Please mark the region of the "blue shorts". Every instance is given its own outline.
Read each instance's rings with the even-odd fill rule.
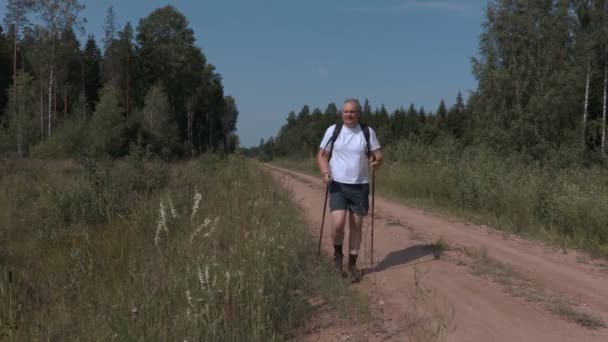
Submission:
[[[343,210],[347,210],[355,214],[362,216],[367,216],[369,209],[369,184],[348,184],[332,181],[329,188],[330,196],[330,211]]]

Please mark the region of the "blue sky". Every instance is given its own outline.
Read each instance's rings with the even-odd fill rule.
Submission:
[[[408,107],[411,103],[435,111],[442,97],[451,105],[460,89],[467,98],[468,91],[476,88],[470,61],[476,54],[486,0],[317,0],[299,1],[277,0],[254,1],[248,0],[215,0],[211,1],[179,0],[168,1],[148,0],[83,0],[86,8],[82,14],[87,20],[86,30],[100,40],[103,34],[102,27],[107,8],[113,5],[121,27],[129,20],[136,28],[140,18],[147,16],[155,8],[169,4],[173,5],[187,17],[196,36],[197,44],[222,75],[226,95],[234,96],[240,112],[237,128],[243,147],[257,145],[261,139],[276,135],[290,111],[299,112],[304,104],[324,110],[329,103],[334,102],[339,106],[346,97],[369,98],[372,107],[384,104],[390,112],[399,106]],[[4,17],[4,5],[0,14]]]

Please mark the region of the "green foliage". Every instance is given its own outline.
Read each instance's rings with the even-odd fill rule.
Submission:
[[[154,146],[155,152],[167,159],[209,152],[232,153],[238,148],[238,138],[235,133],[238,111],[235,98],[225,94],[221,76],[213,65],[207,63],[200,47],[196,46],[193,32],[185,16],[171,5],[160,8],[141,19],[135,31],[129,22],[121,29],[115,19],[120,15],[110,8],[106,28],[103,55],[93,36],[89,35],[81,50],[76,32],[81,29],[82,19],[79,14],[84,7],[79,0],[59,0],[36,2],[24,0],[8,2],[6,22],[11,24],[13,38],[17,7],[22,9],[20,20],[17,67],[34,78],[30,82],[36,101],[28,101],[28,105],[44,116],[33,127],[38,130],[38,139],[26,141],[25,150],[35,145],[40,156],[76,156],[86,150],[91,150],[98,155],[106,153],[114,157],[125,156],[129,144],[140,138]],[[6,104],[12,66],[12,44],[0,29],[0,63],[0,82],[0,151],[5,156],[17,149],[14,136],[20,136],[10,125]],[[149,93],[158,93],[159,84],[163,84],[161,103],[152,103],[153,107],[160,105],[170,109],[163,111],[163,122],[170,123],[166,128],[150,130],[144,120],[132,114],[151,111]],[[74,128],[77,117],[87,122],[80,126],[92,129],[77,150],[71,143],[77,135],[69,128]],[[113,88],[112,101],[100,99],[100,90]],[[27,21],[33,14],[40,18],[40,25],[28,26]],[[105,107],[100,111],[97,107],[98,103]],[[68,137],[55,137],[65,133]]]
[[[466,148],[451,138],[441,138],[431,146],[412,142],[403,142],[389,148],[386,152],[387,164],[378,180],[379,190],[386,194],[452,209],[464,213],[464,215],[500,228],[556,243],[582,248],[605,255],[608,250],[608,233],[604,228],[608,223],[607,209],[604,204],[608,202],[608,172],[603,166],[581,167],[581,158],[573,148],[565,148],[556,152],[553,158],[542,163],[533,161],[529,155],[518,153],[499,155],[488,147],[474,146]]]
[[[172,167],[149,156],[145,150],[135,146],[127,159],[119,161],[84,159],[79,163],[35,160],[0,162],[0,191],[14,199],[0,202],[0,245],[7,248],[0,249],[0,321],[5,323],[4,337],[19,341],[47,339],[101,341],[111,340],[280,341],[291,339],[293,327],[302,323],[310,313],[308,298],[314,293],[333,305],[354,305],[356,299],[344,304],[348,290],[340,280],[330,275],[328,265],[318,266],[314,260],[314,247],[304,223],[298,217],[296,205],[284,190],[252,162],[239,157],[222,158],[210,156]]]
[[[5,112],[5,106],[6,108],[8,94],[6,92],[9,86],[11,78],[11,70],[9,62],[11,58],[10,59],[9,52],[9,43],[1,25],[0,26],[0,126]]]
[[[55,132],[51,137],[36,145],[31,151],[31,156],[35,158],[44,159],[56,159],[76,157],[86,152],[88,144],[85,143],[89,141],[91,133],[88,124],[79,118],[70,118],[57,128]]]
[[[93,154],[100,156],[106,154],[113,157],[118,157],[124,155],[127,142],[125,138],[125,127],[124,109],[120,106],[117,91],[112,87],[104,87],[101,92],[100,100],[92,117],[89,133],[90,144],[90,148]]]
[[[157,83],[151,88],[146,96],[144,108],[141,113],[144,129],[150,133],[152,149],[164,157],[167,158],[175,152],[178,147],[178,140],[179,138],[176,125],[173,121],[173,115],[172,115],[168,99],[161,84]]]
[[[36,92],[33,83],[33,78],[29,75],[19,71],[14,86],[10,87],[8,91],[7,120],[7,126],[6,133],[8,134],[9,140],[11,146],[10,150],[16,154],[22,156],[26,155],[31,145],[38,141],[39,134],[39,125],[36,124],[37,102]]]
[[[95,106],[99,99],[99,91],[102,85],[101,80],[101,73],[100,66],[102,58],[101,56],[101,52],[93,36],[89,34],[83,53],[82,61],[84,70],[84,89],[86,97],[87,106],[87,110],[90,114],[95,111]]]

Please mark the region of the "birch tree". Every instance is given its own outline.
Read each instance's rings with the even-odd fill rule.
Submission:
[[[60,33],[69,28],[81,24],[78,16],[80,11],[84,9],[84,5],[80,4],[78,0],[38,0],[36,3],[36,9],[42,21],[46,26],[51,46],[50,57],[50,65],[48,89],[48,136],[52,135],[52,113],[54,77],[55,61],[55,55],[56,41]]]

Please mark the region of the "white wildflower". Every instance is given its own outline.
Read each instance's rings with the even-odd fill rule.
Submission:
[[[171,214],[173,218],[177,218],[177,212],[174,206],[170,197],[168,195],[168,199],[170,207]]]
[[[206,218],[203,224],[200,224],[191,235],[190,237],[191,243],[192,243],[196,235],[197,235],[206,227],[211,223],[211,220],[208,218]],[[205,237],[209,236],[209,233],[205,233],[203,237]]]
[[[199,204],[202,198],[202,196],[200,192],[196,191],[194,198],[194,204],[192,210],[191,219],[197,213],[199,206]]]
[[[206,283],[204,278],[203,277],[203,273],[199,265],[197,274],[199,282],[201,286],[205,286]]]
[[[159,226],[164,229],[167,233],[169,232],[168,229],[166,222],[166,208],[163,202],[161,200],[160,205],[160,210],[159,208],[160,214],[160,219],[158,223]]]
[[[212,233],[215,229],[220,218],[218,215],[214,220],[213,224],[209,232]]]
[[[168,233],[168,230],[166,222],[166,210],[164,205],[162,201],[160,202],[160,206],[159,213],[160,211],[160,216],[159,220],[157,224],[156,232],[154,240],[156,246],[160,253],[160,245],[159,247],[160,239],[160,235],[163,230]]]

